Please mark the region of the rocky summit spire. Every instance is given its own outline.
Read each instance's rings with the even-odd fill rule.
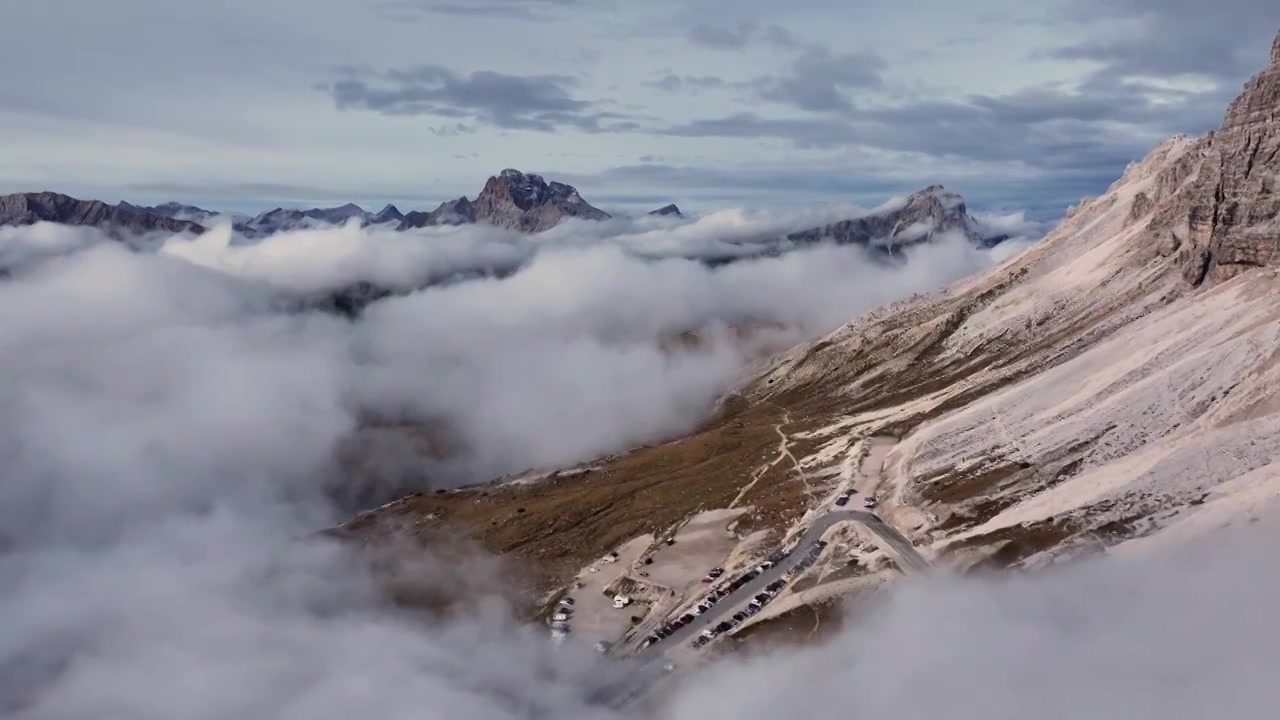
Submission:
[[[1280,38],[1276,40],[1268,65],[1246,83],[1240,95],[1230,104],[1221,127],[1199,142],[1195,149],[1157,179],[1157,186],[1165,188],[1152,206],[1158,206],[1154,228],[1171,234],[1181,262],[1184,277],[1193,285],[1221,283],[1252,268],[1280,265],[1280,194],[1277,179],[1280,175]]]
[[[436,225],[455,225],[482,222],[500,227],[531,233],[541,232],[570,217],[588,220],[604,220],[611,216],[586,202],[573,186],[554,181],[549,183],[540,175],[524,173],[516,169],[508,168],[489,178],[479,195],[473,200],[463,197],[443,204],[430,213],[412,212],[405,216],[399,228],[404,229]]]

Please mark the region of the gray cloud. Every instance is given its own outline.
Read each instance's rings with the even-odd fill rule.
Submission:
[[[337,108],[368,110],[387,115],[429,115],[447,118],[467,118],[501,128],[547,131],[566,125],[593,132],[630,129],[636,126],[621,114],[596,110],[594,103],[578,99],[571,92],[578,82],[574,77],[560,75],[511,75],[486,70],[460,75],[438,65],[422,65],[410,68],[393,69],[380,73],[343,69],[338,79],[322,88],[333,97]],[[457,124],[447,126],[456,132]]]
[[[670,92],[688,91],[696,93],[697,91],[719,89],[735,85],[718,76],[704,75],[700,76],[690,75],[679,75],[668,72],[658,79],[646,84]]]
[[[752,83],[759,97],[766,100],[792,105],[803,110],[814,112],[849,111],[854,107],[847,94],[848,90],[874,88],[882,84],[882,73],[889,67],[883,58],[871,52],[834,53],[823,48],[811,47],[794,60],[784,74],[759,78]]]
[[[1060,58],[1097,61],[1105,66],[1098,73],[1115,78],[1193,75],[1206,76],[1231,86],[1258,69],[1280,24],[1280,6],[1268,0],[1230,0],[1209,4],[1188,0],[1070,0],[1059,5],[1060,17],[1086,24],[1097,32],[1084,41],[1055,48],[1048,53]]]
[[[467,2],[459,2],[455,0],[383,0],[376,6],[379,13],[391,19],[412,19],[427,15],[446,15],[483,18],[494,17],[528,20],[552,20],[555,11],[577,7],[581,0],[471,0]]]
[[[706,48],[718,50],[741,50],[755,43],[769,44],[776,47],[790,49],[802,47],[805,43],[788,30],[776,25],[763,25],[755,21],[743,20],[732,26],[725,26],[704,24],[696,25],[686,32],[686,37],[691,43]]]
[[[876,82],[875,73],[854,62],[844,76],[807,72],[793,75],[807,82],[793,86],[774,85],[777,94],[789,87],[795,105],[813,111],[838,111],[825,114],[778,118],[747,111],[668,126],[662,132],[684,137],[771,138],[787,140],[802,148],[869,148],[971,163],[1013,163],[1035,170],[1048,184],[1065,183],[1074,189],[1082,178],[1104,185],[1117,176],[1126,163],[1140,156],[1161,139],[1176,132],[1200,132],[1216,127],[1234,89],[1181,90],[1093,75],[1081,87],[1038,86],[1003,95],[972,95],[958,99],[915,98],[895,105],[856,107],[840,90],[833,77],[843,82]],[[871,69],[877,67],[874,57],[867,60]]]

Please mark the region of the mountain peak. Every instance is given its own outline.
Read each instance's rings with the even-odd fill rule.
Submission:
[[[403,221],[405,216],[394,204],[388,203],[385,207],[372,217],[371,222],[374,224],[381,224],[393,221]]]
[[[648,215],[684,217],[676,204],[673,203],[649,212]]]
[[[788,239],[798,242],[832,241],[838,244],[853,244],[888,249],[928,242],[948,234],[961,234],[974,245],[991,246],[1000,240],[995,238],[985,240],[979,231],[979,224],[968,214],[964,198],[957,193],[946,190],[942,185],[934,184],[909,195],[904,202],[880,211],[789,235]]]
[[[1182,264],[1184,278],[1192,285],[1221,283],[1253,268],[1280,265],[1280,224],[1275,221],[1280,204],[1275,195],[1276,178],[1280,171],[1280,117],[1275,109],[1280,106],[1280,36],[1274,43],[1268,65],[1246,83],[1241,93],[1229,106],[1221,127],[1197,142],[1197,151],[1186,156],[1158,180],[1151,193],[1134,216],[1146,217],[1154,209],[1153,227],[1162,237],[1162,241],[1177,252]]]
[[[539,232],[554,226],[567,217],[594,220],[609,219],[609,215],[587,203],[573,186],[557,181],[548,182],[540,175],[528,173],[512,168],[506,168],[488,179],[479,195],[473,200],[463,197],[443,203],[430,213],[411,213],[405,216],[401,229],[439,225],[483,222],[500,227],[527,232]]]

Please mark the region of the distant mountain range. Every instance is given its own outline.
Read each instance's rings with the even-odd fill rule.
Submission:
[[[528,233],[542,232],[569,218],[598,221],[610,219],[610,215],[586,202],[573,186],[509,168],[490,178],[475,199],[464,197],[442,203],[434,210],[403,213],[392,203],[374,214],[352,203],[333,208],[289,209],[278,207],[255,216],[217,212],[173,201],[155,206],[141,206],[123,202],[114,206],[94,200],[82,200],[54,192],[20,193],[0,197],[0,225],[24,225],[42,221],[107,228],[115,235],[160,232],[199,234],[220,223],[230,221],[236,233],[255,239],[289,230],[345,224],[354,219],[362,225],[388,226],[400,231],[430,226],[482,223]],[[648,214],[683,217],[675,205],[668,205]]]
[[[102,227],[115,235],[157,232],[200,234],[216,224],[230,221],[235,231],[248,238],[260,238],[288,230],[339,225],[353,221],[402,231],[431,226],[485,224],[527,233],[543,232],[570,218],[593,221],[609,220],[612,216],[587,202],[574,186],[507,168],[489,179],[475,199],[462,197],[442,203],[435,210],[403,213],[392,203],[373,214],[352,203],[332,208],[295,209],[275,208],[254,217],[216,212],[175,202],[148,207],[122,202],[115,206],[49,192],[0,195],[0,225],[24,225],[40,221]],[[956,233],[978,246],[991,247],[1008,237],[986,235],[970,215],[962,197],[936,184],[908,196],[900,203],[879,211],[785,235],[794,245],[828,241],[890,250],[933,240],[943,234]],[[649,216],[684,218],[677,205],[670,204],[649,212]],[[709,262],[728,262],[743,256],[736,255],[722,259],[706,258]]]

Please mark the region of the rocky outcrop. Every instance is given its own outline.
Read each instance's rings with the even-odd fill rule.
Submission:
[[[1280,264],[1280,61],[1280,36],[1276,39],[1269,66],[1247,83],[1242,93],[1228,108],[1222,126],[1201,140],[1197,148],[1195,176],[1179,199],[1160,216],[1154,230],[1169,234],[1171,246],[1176,247],[1185,280],[1193,285],[1221,283],[1251,268]],[[1191,174],[1190,166],[1181,171]]]
[[[490,177],[480,194],[472,201],[464,197],[444,203],[429,213],[414,212],[407,215],[400,229],[440,225],[459,225],[479,222],[523,232],[536,233],[553,227],[565,219],[605,220],[611,216],[586,202],[573,186],[553,181],[548,183],[539,175],[523,173],[514,169],[505,169],[499,175]]]
[[[69,225],[98,227],[113,235],[157,232],[201,234],[206,229],[197,223],[156,214],[124,204],[112,205],[95,200],[82,200],[58,193],[41,192],[37,193],[22,193],[0,196],[0,225],[28,225],[43,221]]]
[[[933,185],[910,195],[900,204],[878,212],[789,235],[787,239],[801,243],[832,241],[838,244],[851,244],[880,247],[889,250],[933,240],[943,235],[956,234],[976,245],[986,244],[977,222],[969,216],[963,197],[938,185]]]

